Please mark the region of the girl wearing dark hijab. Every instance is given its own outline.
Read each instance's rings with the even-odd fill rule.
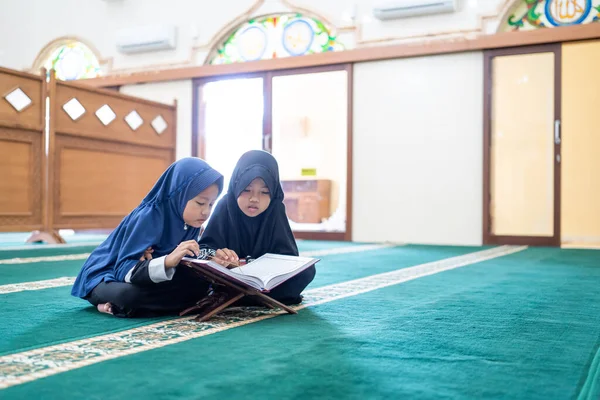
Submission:
[[[209,286],[186,267],[176,268],[184,256],[196,256],[200,253],[197,241],[201,225],[208,219],[213,205],[222,190],[223,176],[199,158],[184,158],[172,164],[162,175],[140,205],[129,214],[100,246],[94,250],[83,266],[72,288],[72,295],[85,299],[97,307],[99,311],[122,317],[162,315],[177,312],[193,304],[200,298],[204,297]]]
[[[228,191],[218,203],[206,229],[201,236],[200,241],[201,252],[219,259],[235,263],[242,257],[248,260],[255,259],[267,253],[296,256],[300,255],[285,212],[285,207],[283,203],[284,195],[279,178],[278,164],[274,157],[265,151],[253,150],[242,155],[235,168],[229,184]],[[300,294],[313,279],[316,273],[314,265],[293,278],[273,289],[269,295],[276,300],[289,304],[301,303],[302,298]]]

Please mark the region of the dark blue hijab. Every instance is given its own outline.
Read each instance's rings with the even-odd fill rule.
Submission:
[[[228,192],[218,203],[200,240],[201,248],[219,249],[226,248],[233,250],[241,258],[249,256],[257,258],[267,253],[298,256],[298,249],[286,215],[285,208],[283,203],[284,195],[280,182],[277,162],[271,154],[260,150],[253,150],[242,155],[235,168],[229,184]],[[271,199],[269,206],[264,212],[255,217],[248,217],[240,209],[237,203],[237,199],[242,192],[255,178],[262,178],[270,191]]]
[[[123,282],[127,274],[135,265],[148,247],[152,247],[154,259],[168,254],[184,241],[198,238],[200,228],[186,227],[183,218],[183,212],[188,201],[196,196],[211,185],[217,183],[220,193],[223,187],[223,176],[204,161],[198,158],[184,158],[172,164],[162,175],[138,207],[127,216],[101,245],[94,250],[83,266],[75,282],[71,292],[73,296],[84,298],[102,281],[108,282],[115,281]]]

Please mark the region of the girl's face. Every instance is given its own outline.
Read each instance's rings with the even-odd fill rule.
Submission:
[[[267,209],[270,203],[271,198],[269,190],[262,178],[256,178],[245,188],[237,199],[238,206],[244,214],[250,217],[255,217],[259,215]]]
[[[195,228],[200,228],[210,215],[213,206],[219,195],[219,190],[217,184],[213,184],[200,193],[195,197],[189,201],[187,203],[183,213],[184,222],[188,225]]]

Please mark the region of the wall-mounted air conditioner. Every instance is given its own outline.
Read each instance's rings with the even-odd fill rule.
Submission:
[[[123,29],[117,32],[117,45],[118,51],[125,54],[147,52],[172,49],[176,48],[177,30],[176,26],[146,26],[142,27],[136,27]]]
[[[456,11],[456,0],[396,0],[377,5],[373,10],[374,17],[380,20],[386,20],[410,17],[421,15],[427,15],[443,13],[448,13]]]

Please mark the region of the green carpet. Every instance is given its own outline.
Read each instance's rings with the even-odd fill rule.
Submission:
[[[0,355],[22,351],[33,347],[44,346],[130,328],[153,322],[157,319],[121,319],[98,314],[88,302],[70,296],[70,287],[64,287],[33,291],[25,291],[0,295],[3,307],[2,319],[4,323],[0,325]],[[446,248],[426,250],[407,246],[377,250],[373,252],[354,253],[349,261],[347,254],[325,256],[317,265],[318,274],[309,287],[314,288],[424,263],[472,252],[475,248]],[[53,267],[32,265],[19,265],[21,282],[27,277],[37,276],[44,267],[51,271]],[[73,275],[77,273],[83,261],[72,261],[62,268],[70,268]],[[69,276],[69,274],[60,274],[54,277]],[[0,272],[7,266],[0,266]],[[378,263],[372,262],[375,256]]]
[[[333,248],[340,248],[344,247],[360,245],[361,243],[344,242],[334,241],[326,241],[304,240],[298,240],[297,243],[300,251],[312,251],[325,250]]]
[[[31,233],[27,232],[11,232],[9,233],[0,233],[0,251],[4,248],[19,247],[27,247],[32,249],[48,247],[48,246],[42,243],[26,243],[26,240],[30,237]],[[68,245],[77,244],[88,244],[99,243],[105,239],[108,235],[106,234],[88,233],[79,232],[75,234],[63,234],[63,238]]]
[[[60,248],[39,246],[34,249],[18,250],[0,250],[0,263],[4,260],[8,260],[18,258],[26,258],[28,259],[49,257],[74,256],[78,258],[77,260],[48,260],[28,263],[0,264],[0,285],[38,280],[50,279],[71,276],[76,276],[87,255],[92,252],[96,246],[83,246]],[[348,242],[332,242],[308,241],[299,241],[298,245],[301,252],[311,251],[312,252],[322,250],[354,247],[358,247],[361,245]]]
[[[600,399],[600,289],[600,252],[591,250],[530,249],[306,308],[294,316],[282,316],[234,328],[206,336],[110,360],[0,390],[0,398],[120,399],[135,398],[185,399],[258,398],[294,399],[299,398],[367,399],[393,398],[436,399],[490,398],[531,399]],[[157,322],[157,320],[122,320],[97,314],[82,302],[68,297],[68,287],[1,295],[0,353],[6,354]],[[471,253],[480,248],[405,246],[354,253],[326,255],[318,265],[318,274],[310,289],[341,283],[399,269]],[[22,264],[34,281],[41,265]]]
[[[4,260],[16,258],[31,258],[42,257],[57,256],[78,254],[89,253],[95,249],[97,245],[86,245],[69,247],[59,248],[61,247],[40,245],[27,249],[9,250],[0,248],[0,260]]]

